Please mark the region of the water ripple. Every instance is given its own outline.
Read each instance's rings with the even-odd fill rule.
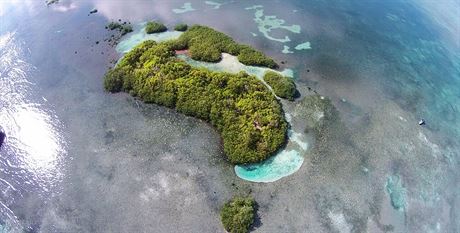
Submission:
[[[28,196],[33,195],[45,201],[57,187],[63,176],[64,157],[66,153],[66,144],[62,132],[63,127],[53,112],[47,104],[43,96],[37,96],[38,90],[33,82],[33,78],[36,68],[19,57],[27,57],[22,45],[15,37],[15,32],[0,35],[0,129],[6,133],[7,137],[0,150],[0,187],[2,191],[0,195],[0,218],[9,227],[19,227],[16,214],[11,210],[11,206],[20,204]]]

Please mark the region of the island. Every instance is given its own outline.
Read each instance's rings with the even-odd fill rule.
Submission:
[[[167,27],[163,24],[155,21],[151,21],[146,24],[145,30],[147,34],[158,33],[167,31]]]
[[[272,71],[267,71],[264,75],[263,79],[273,90],[278,97],[285,98],[293,101],[296,93],[296,88],[294,83],[293,80],[278,73],[276,73]]]
[[[288,124],[285,119],[281,105],[277,97],[265,83],[255,77],[242,72],[235,74],[213,71],[203,68],[192,67],[184,61],[176,57],[176,53],[186,51],[194,60],[216,62],[220,60],[222,53],[229,53],[236,56],[241,63],[254,66],[277,67],[276,63],[269,57],[247,45],[239,44],[225,34],[204,26],[194,25],[176,39],[158,43],[154,41],[146,41],[137,46],[125,55],[116,66],[108,71],[105,76],[104,83],[105,89],[110,92],[118,92],[123,91],[141,99],[147,103],[153,103],[174,109],[183,114],[205,120],[214,126],[220,134],[222,139],[224,152],[230,162],[234,164],[244,164],[258,162],[266,159],[277,151],[286,143]]]
[[[247,233],[254,221],[255,215],[256,210],[255,209],[256,201],[251,197],[239,197],[237,196],[225,203],[221,210],[220,214],[222,223],[226,231],[230,233]]]
[[[133,29],[131,25],[130,25],[126,22],[121,23],[117,22],[110,22],[106,27],[106,29],[111,30],[118,30],[121,34],[122,36],[133,31]]]
[[[175,25],[174,30],[183,32],[187,30],[188,29],[188,25],[183,23],[178,23],[180,24]]]

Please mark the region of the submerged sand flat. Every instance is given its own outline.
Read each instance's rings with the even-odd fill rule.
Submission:
[[[172,9],[173,12],[177,14],[181,14],[192,11],[193,11],[197,10],[193,8],[191,3],[189,2],[187,2],[183,4],[180,8],[176,8]]]
[[[270,40],[260,33],[254,20],[254,10],[244,10],[256,2],[236,1],[216,9],[200,0],[189,1],[196,11],[176,15],[172,9],[181,7],[184,2],[168,1],[114,1],[88,0],[84,1],[62,1],[47,7],[43,1],[0,1],[3,10],[0,40],[0,90],[0,111],[9,124],[0,122],[8,137],[0,150],[0,232],[89,232],[114,233],[137,232],[193,232],[214,233],[223,231],[218,209],[233,195],[252,195],[258,202],[258,218],[251,233],[282,232],[361,232],[377,233],[404,232],[455,233],[460,230],[459,159],[459,87],[460,53],[450,37],[459,9],[457,1],[444,0],[442,5],[431,1],[380,1],[378,5],[363,1],[343,1],[332,3],[325,1],[261,1],[265,14],[286,20],[286,25],[299,24],[301,33],[271,30],[270,36],[283,39],[286,34],[293,40],[286,43],[294,53],[281,54],[284,43]],[[124,93],[109,95],[103,91],[102,76],[120,55],[105,40],[111,35],[104,28],[108,22],[119,19],[136,23],[148,19],[160,19],[169,25],[183,22],[209,25],[267,52],[293,69],[301,97],[294,102],[283,101],[283,109],[292,114],[291,125],[295,132],[305,132],[305,118],[297,105],[305,96],[318,94],[331,98],[338,111],[341,123],[328,124],[322,137],[299,136],[301,142],[307,142],[303,165],[294,173],[274,182],[261,183],[249,182],[235,176],[234,166],[225,162],[218,133],[207,124],[164,107],[143,103]],[[22,137],[22,132],[52,136],[65,145],[56,158],[27,146],[43,146],[36,137]],[[44,119],[58,125],[46,128],[33,123],[45,115],[52,116]],[[297,52],[295,45],[311,40],[313,49]],[[427,123],[424,127],[416,124],[423,117]],[[86,16],[92,8],[98,8],[98,13]],[[297,150],[306,144],[292,145]],[[23,105],[10,100],[19,98]],[[259,35],[253,38],[251,31]]]
[[[152,40],[159,42],[178,38],[182,33],[178,31],[168,31],[160,33],[147,34],[144,29],[146,23],[142,23],[137,25],[134,32],[128,34],[117,44],[116,48],[117,52],[124,54],[128,52],[137,45],[143,42],[143,41]]]

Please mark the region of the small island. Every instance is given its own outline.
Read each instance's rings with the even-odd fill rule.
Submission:
[[[117,22],[110,22],[106,27],[106,29],[113,30],[118,30],[121,34],[122,36],[133,31],[133,29],[131,25],[130,25],[126,22],[121,23]]]
[[[187,30],[188,29],[188,25],[186,24],[181,23],[176,25],[175,24],[174,30],[183,32]]]
[[[158,33],[167,31],[167,27],[163,24],[155,21],[151,21],[146,24],[145,31],[147,34]]]
[[[249,232],[249,230],[254,221],[255,215],[255,207],[256,203],[252,197],[235,197],[223,205],[220,214],[222,223],[226,231],[230,233],[245,233]]]
[[[218,131],[222,138],[224,151],[229,161],[235,164],[243,164],[257,162],[264,160],[286,143],[288,125],[284,117],[281,105],[271,90],[255,77],[242,72],[235,74],[211,71],[207,69],[193,67],[176,57],[176,52],[187,50],[193,59],[204,61],[217,61],[221,59],[221,53],[226,52],[236,55],[247,64],[272,67],[277,66],[274,61],[260,52],[246,45],[240,45],[224,34],[207,27],[194,25],[177,39],[159,43],[152,41],[146,41],[136,47],[124,56],[115,68],[111,69],[106,73],[104,83],[105,89],[110,92],[117,92],[124,91],[143,100],[147,103],[153,103],[176,109],[180,113],[202,119],[212,124]]]
[[[294,83],[293,80],[287,77],[281,75],[272,71],[269,71],[265,73],[263,78],[266,83],[270,86],[271,86],[273,90],[278,97],[284,98],[293,101],[296,93],[296,88]]]

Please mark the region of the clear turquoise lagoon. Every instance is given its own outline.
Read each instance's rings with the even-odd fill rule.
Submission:
[[[124,54],[128,52],[137,45],[147,40],[153,40],[159,42],[178,38],[182,32],[176,31],[168,31],[161,33],[146,34],[145,30],[145,22],[140,24],[135,27],[133,32],[127,35],[117,44],[116,48],[117,52]]]
[[[290,175],[297,171],[301,166],[304,160],[302,155],[296,150],[282,150],[282,151],[262,162],[254,164],[244,165],[239,165],[235,166],[235,172],[237,176],[245,180],[255,182],[273,182]]]

